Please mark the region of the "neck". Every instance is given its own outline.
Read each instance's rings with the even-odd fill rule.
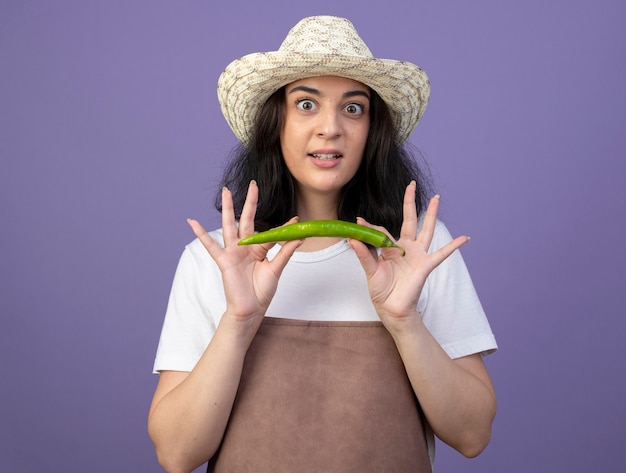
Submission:
[[[298,213],[299,221],[322,220],[333,220],[338,218],[337,208],[338,206],[338,198],[324,194],[308,194],[304,195],[300,192],[298,196]],[[340,241],[342,238],[322,237],[310,237],[305,240],[297,251],[317,251],[328,247]]]
[[[328,196],[319,194],[305,196],[299,193],[298,198],[298,216],[300,221],[319,220],[330,220],[338,218],[337,208],[338,206],[338,198]]]

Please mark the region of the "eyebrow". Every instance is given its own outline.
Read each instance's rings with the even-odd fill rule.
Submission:
[[[317,89],[301,85],[293,88],[293,89],[289,90],[288,94],[300,91],[303,92],[318,96],[324,95]],[[352,91],[345,92],[342,96],[343,99],[357,96],[361,96],[366,97],[369,101],[370,97],[369,94],[362,90],[354,90]]]

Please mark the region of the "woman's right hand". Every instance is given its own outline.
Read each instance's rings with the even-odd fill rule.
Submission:
[[[237,246],[240,239],[253,233],[258,193],[256,183],[251,182],[238,227],[235,218],[231,193],[225,188],[222,193],[222,221],[224,240],[223,247],[209,235],[197,221],[189,219],[189,224],[210,255],[216,262],[222,274],[227,308],[209,344],[191,372],[162,371],[149,413],[149,431],[161,463],[167,471],[191,471],[213,456],[221,443],[239,385],[246,352],[260,325],[277,288],[279,278],[290,257],[299,245],[297,241],[286,243],[270,262],[267,258],[267,252],[274,244]]]
[[[251,181],[238,226],[235,220],[232,195],[226,187],[222,191],[222,223],[224,242],[224,248],[218,244],[196,220],[189,219],[188,223],[218,266],[222,274],[227,307],[224,317],[230,317],[234,320],[259,324],[275,294],[281,273],[294,252],[303,241],[294,241],[286,242],[271,261],[267,259],[267,252],[273,247],[274,243],[238,246],[239,240],[254,233],[254,220],[258,198],[258,188],[256,182]],[[287,223],[293,223],[294,219]]]

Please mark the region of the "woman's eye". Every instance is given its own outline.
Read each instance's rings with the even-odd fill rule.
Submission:
[[[348,113],[354,115],[358,115],[363,113],[363,106],[359,104],[355,103],[351,103],[345,106],[344,110]]]
[[[306,111],[310,111],[315,109],[316,107],[315,103],[312,100],[308,99],[302,99],[297,102],[297,107],[301,110]]]

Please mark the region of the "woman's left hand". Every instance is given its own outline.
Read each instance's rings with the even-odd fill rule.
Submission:
[[[365,270],[371,299],[383,323],[392,334],[403,329],[406,323],[421,321],[421,317],[417,311],[417,304],[422,289],[429,274],[442,262],[470,239],[466,236],[460,236],[434,252],[428,253],[435,229],[439,200],[439,196],[433,197],[428,206],[420,232],[417,234],[418,220],[415,202],[416,183],[412,181],[407,187],[404,198],[403,209],[404,218],[398,243],[406,252],[405,257],[395,248],[382,248],[378,256],[359,241],[351,240],[350,243]],[[383,228],[371,225],[359,217],[358,223],[385,231]]]

